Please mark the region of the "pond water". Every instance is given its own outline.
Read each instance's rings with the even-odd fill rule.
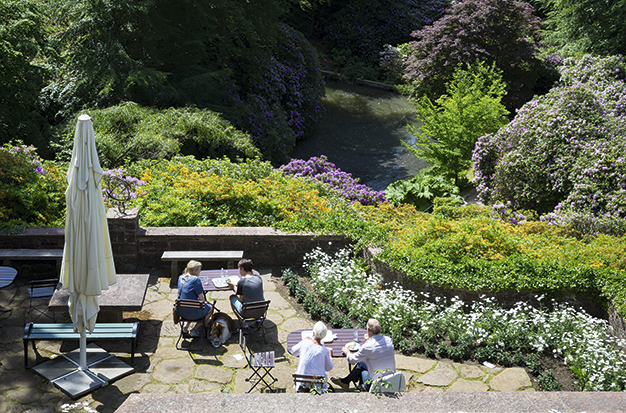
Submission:
[[[415,176],[425,165],[424,160],[418,158],[401,144],[401,139],[412,144],[415,139],[405,127],[409,124],[416,125],[415,111],[412,104],[404,97],[395,93],[364,86],[328,81],[326,85],[326,96],[323,100],[326,112],[313,136],[297,143],[291,157],[307,160],[312,157],[324,155],[341,170],[360,178],[360,182],[376,190],[384,190],[390,182]]]

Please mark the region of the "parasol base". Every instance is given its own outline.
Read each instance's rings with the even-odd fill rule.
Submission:
[[[108,384],[113,381],[132,373],[134,369],[116,357],[108,353],[91,342],[87,347],[87,370],[79,369],[80,348],[45,362],[31,369],[39,374],[64,393],[74,399],[78,398]]]

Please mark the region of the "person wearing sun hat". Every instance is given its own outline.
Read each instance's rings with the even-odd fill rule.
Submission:
[[[323,344],[322,340],[326,337],[327,329],[323,322],[319,321],[313,326],[313,336],[308,338],[304,339],[293,347],[292,352],[293,355],[299,357],[298,366],[295,374],[303,374],[327,377],[326,372],[332,370],[333,366],[331,355],[331,351]],[[301,391],[302,384],[298,383],[294,388],[296,392]],[[323,383],[323,389],[327,389],[327,384]]]
[[[346,391],[349,387],[351,381],[354,383],[358,389],[368,391],[370,386],[369,379],[375,380],[394,372],[396,368],[395,361],[394,347],[391,339],[381,334],[382,329],[379,321],[373,318],[368,320],[367,325],[367,332],[368,338],[358,351],[351,353],[345,345],[342,350],[346,355],[348,363],[354,366],[348,376],[344,378],[333,377],[331,381]]]

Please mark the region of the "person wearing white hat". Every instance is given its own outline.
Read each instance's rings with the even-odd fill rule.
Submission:
[[[326,337],[327,329],[323,322],[319,321],[314,325],[313,332],[313,336],[304,339],[293,347],[292,352],[293,355],[299,357],[298,366],[295,374],[303,374],[327,377],[326,372],[332,370],[333,366],[331,355],[331,351],[323,344],[322,340]],[[301,391],[302,384],[298,383],[295,387],[296,392]],[[328,384],[324,383],[322,388],[326,389]]]

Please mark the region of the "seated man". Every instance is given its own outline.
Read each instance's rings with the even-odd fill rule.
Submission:
[[[356,387],[363,391],[368,391],[370,386],[369,379],[375,380],[395,371],[395,362],[394,347],[390,338],[380,334],[382,329],[379,321],[375,319],[370,319],[367,323],[367,330],[368,338],[357,352],[352,353],[344,346],[341,350],[347,355],[347,359],[350,364],[356,364],[348,376],[344,378],[333,377],[331,381],[346,391],[349,387],[351,381]]]
[[[239,320],[242,328],[245,332],[250,328],[242,317],[243,303],[261,301],[265,300],[263,292],[263,282],[260,276],[254,275],[252,271],[253,267],[253,262],[249,259],[243,258],[238,263],[239,272],[241,277],[236,285],[228,281],[229,287],[236,293],[230,296],[231,305],[233,312]]]

